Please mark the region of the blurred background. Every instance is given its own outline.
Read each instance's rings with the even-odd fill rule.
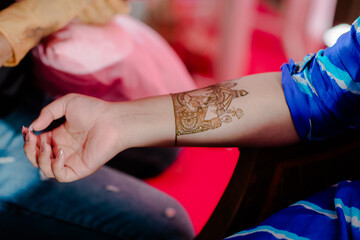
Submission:
[[[290,57],[296,60],[302,59],[307,53],[314,52],[325,46],[324,37],[327,30],[334,26],[344,23],[351,24],[359,14],[359,1],[352,0],[229,0],[152,0],[148,1],[132,1],[132,15],[146,23],[162,35],[172,46],[183,61],[199,86],[206,85],[210,83],[237,78],[244,75],[268,71],[278,71],[282,63],[286,62]]]

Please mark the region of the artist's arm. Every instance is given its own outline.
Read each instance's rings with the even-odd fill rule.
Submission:
[[[63,27],[76,16],[92,0],[50,0],[23,0],[14,4],[0,12],[0,32],[6,37],[12,48],[13,55],[6,63],[7,66],[14,66],[25,56],[27,52],[39,42],[41,38]]]
[[[110,103],[92,98],[71,94],[57,100],[43,109],[39,117],[31,126],[34,130],[39,131],[43,130],[55,119],[65,116],[67,121],[55,130],[36,136],[30,131],[23,129],[26,141],[24,148],[29,159],[35,166],[39,166],[47,177],[55,177],[60,181],[73,181],[84,177],[92,173],[119,152],[125,149],[133,147],[156,146],[174,146],[176,128],[178,133],[177,142],[178,146],[231,146],[254,145],[279,145],[293,143],[299,140],[296,132],[283,94],[280,73],[268,73],[245,77],[241,79],[223,83],[207,88],[185,93],[155,97],[128,102]]]
[[[77,16],[84,22],[91,24],[103,24],[109,21],[115,15],[121,13],[126,13],[130,10],[126,0],[36,0],[23,0],[13,4],[9,7],[0,12],[0,33],[6,38],[12,49],[12,54],[6,58],[5,66],[13,66],[17,65],[30,49],[36,46],[42,38],[60,29],[66,25]],[[5,58],[5,55],[0,57]],[[0,66],[5,61],[2,61]]]

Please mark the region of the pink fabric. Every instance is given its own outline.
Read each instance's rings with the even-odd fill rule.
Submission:
[[[72,92],[80,93],[112,101],[117,101],[140,98],[150,96],[190,90],[195,88],[195,84],[181,61],[168,44],[154,31],[144,24],[128,16],[118,16],[105,26],[91,26],[76,22],[70,24],[65,28],[47,38],[32,51],[36,61],[37,71],[42,87],[55,97]]]

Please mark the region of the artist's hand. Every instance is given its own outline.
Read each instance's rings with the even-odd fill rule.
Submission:
[[[105,24],[111,20],[115,15],[120,14],[126,14],[128,13],[130,9],[130,5],[127,0],[94,0],[78,15],[78,19],[84,23],[98,25]]]
[[[12,56],[13,55],[11,46],[6,38],[0,33],[0,67],[4,65],[3,64],[9,60]]]
[[[27,156],[34,166],[38,166],[48,178],[54,177],[61,182],[68,182],[77,180],[87,176],[94,172],[119,152],[123,150],[125,146],[119,138],[118,130],[114,120],[113,111],[113,103],[109,103],[101,100],[76,94],[69,94],[53,102],[44,108],[37,119],[32,123],[30,128],[23,128],[24,140],[25,140],[24,149]],[[65,116],[66,120],[63,124],[51,131],[45,132],[37,136],[30,130],[43,131],[53,120],[61,118]]]

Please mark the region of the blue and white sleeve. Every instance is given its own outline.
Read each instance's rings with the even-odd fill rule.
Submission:
[[[301,139],[315,140],[320,140],[356,127],[360,124],[360,20],[360,16],[353,24],[350,31],[342,35],[334,46],[306,56],[302,62],[295,63],[292,59],[281,67],[282,73],[282,83],[287,103],[294,123],[297,131]]]

